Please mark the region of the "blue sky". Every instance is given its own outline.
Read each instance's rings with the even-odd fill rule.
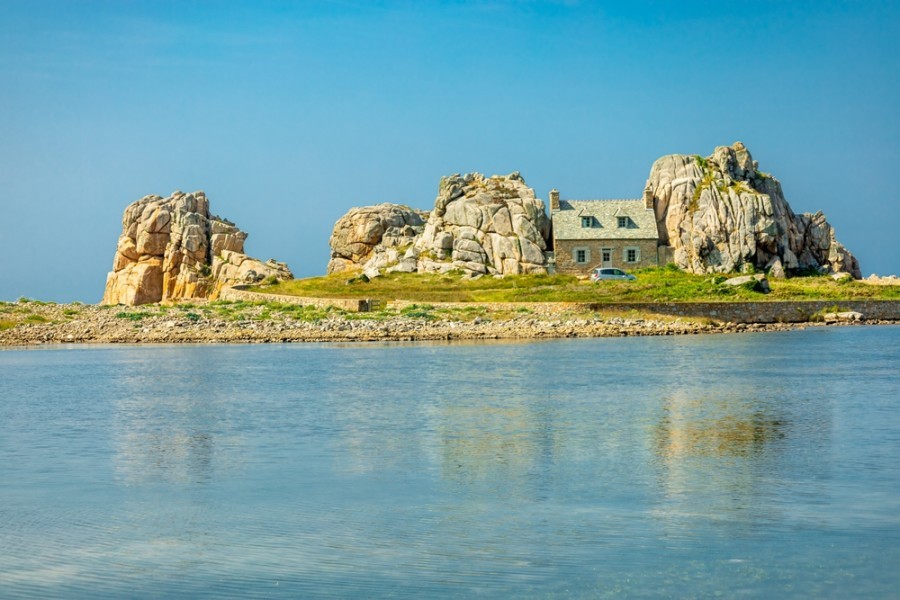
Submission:
[[[431,208],[440,176],[456,172],[521,173],[542,199],[555,186],[566,197],[639,197],[653,160],[668,153],[710,154],[715,146],[742,140],[767,172],[781,179],[788,200],[796,212],[825,211],[842,241],[859,257],[864,273],[900,273],[900,251],[895,241],[900,209],[892,183],[900,160],[900,47],[900,3],[807,1],[553,2],[360,2],[0,1],[0,300],[26,296],[58,301],[99,301],[111,265],[124,207],[144,195],[205,189],[215,211],[250,233],[246,248],[250,255],[287,261],[297,276],[322,274],[328,261],[328,238],[335,220],[353,206],[390,201]]]

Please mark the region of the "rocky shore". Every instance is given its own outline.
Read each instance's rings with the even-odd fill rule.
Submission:
[[[348,313],[339,310],[265,303],[221,302],[147,306],[138,308],[74,304],[53,304],[30,301],[0,304],[0,347],[76,343],[125,343],[129,344],[331,342],[520,339],[679,335],[786,330],[822,325],[818,323],[788,324],[784,323],[752,324],[724,323],[709,319],[675,318],[657,315],[596,313],[523,307],[513,311],[493,311],[486,307],[476,306],[458,309],[436,309],[427,305],[412,305],[401,310],[372,313]]]

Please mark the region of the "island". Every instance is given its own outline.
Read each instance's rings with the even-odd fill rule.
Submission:
[[[823,213],[795,213],[784,197],[779,180],[762,170],[742,142],[716,148],[710,156],[669,154],[655,161],[639,197],[624,199],[573,199],[554,189],[545,204],[518,172],[503,176],[474,173],[443,176],[430,211],[389,203],[353,208],[336,222],[330,239],[331,257],[324,276],[295,280],[288,265],[273,259],[262,261],[244,254],[247,234],[229,220],[212,214],[203,191],[144,197],[127,207],[101,305],[58,305],[25,298],[0,304],[0,344],[357,341],[513,339],[702,333],[781,329],[831,323],[894,323],[900,320],[900,280],[894,276],[863,279],[857,258],[840,243]],[[592,282],[587,276],[595,268],[616,268],[633,273],[635,280]]]

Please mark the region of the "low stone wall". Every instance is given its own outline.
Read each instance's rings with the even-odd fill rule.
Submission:
[[[539,313],[547,313],[584,310],[598,312],[626,313],[632,311],[662,315],[713,319],[721,322],[740,323],[795,323],[808,322],[816,313],[854,311],[861,313],[864,320],[900,321],[900,301],[882,300],[856,301],[831,301],[758,302],[613,303],[568,303],[564,302],[526,303],[507,302],[503,303],[445,303],[397,301],[389,303],[390,308],[400,309],[415,304],[433,306],[437,308],[460,308],[475,306],[484,306],[490,309],[512,311],[525,307]]]
[[[286,295],[270,294],[249,291],[244,284],[223,289],[219,296],[219,300],[257,302],[266,301],[322,308],[330,306],[353,312],[366,312],[370,310],[375,301],[363,299],[316,298]]]
[[[584,311],[626,313],[631,311],[680,317],[707,318],[722,322],[751,324],[756,323],[798,323],[807,322],[817,313],[854,311],[862,314],[864,320],[888,321],[900,321],[900,301],[888,300],[827,301],[753,302],[582,303],[568,302],[428,302],[394,301],[387,304],[390,309],[401,309],[415,304],[432,306],[436,308],[463,308],[475,306],[483,306],[491,310],[510,311],[525,308],[540,314],[549,314],[567,311]],[[377,300],[361,299],[314,298],[260,293],[248,291],[246,286],[235,286],[223,290],[219,299],[235,301],[270,301],[318,307],[332,306],[352,312],[367,312],[383,307]]]
[[[633,310],[673,316],[696,317],[704,317],[724,322],[741,323],[792,323],[807,322],[816,313],[853,311],[861,313],[864,320],[882,320],[895,321],[900,320],[900,301],[883,300],[841,301],[828,300],[822,301],[766,302],[717,302],[589,304],[584,307],[601,312],[605,310],[628,311]]]

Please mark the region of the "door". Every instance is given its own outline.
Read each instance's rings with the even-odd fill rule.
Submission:
[[[611,258],[612,256],[612,249],[608,248],[603,248],[601,251],[601,257],[602,267],[612,267],[612,262]]]

